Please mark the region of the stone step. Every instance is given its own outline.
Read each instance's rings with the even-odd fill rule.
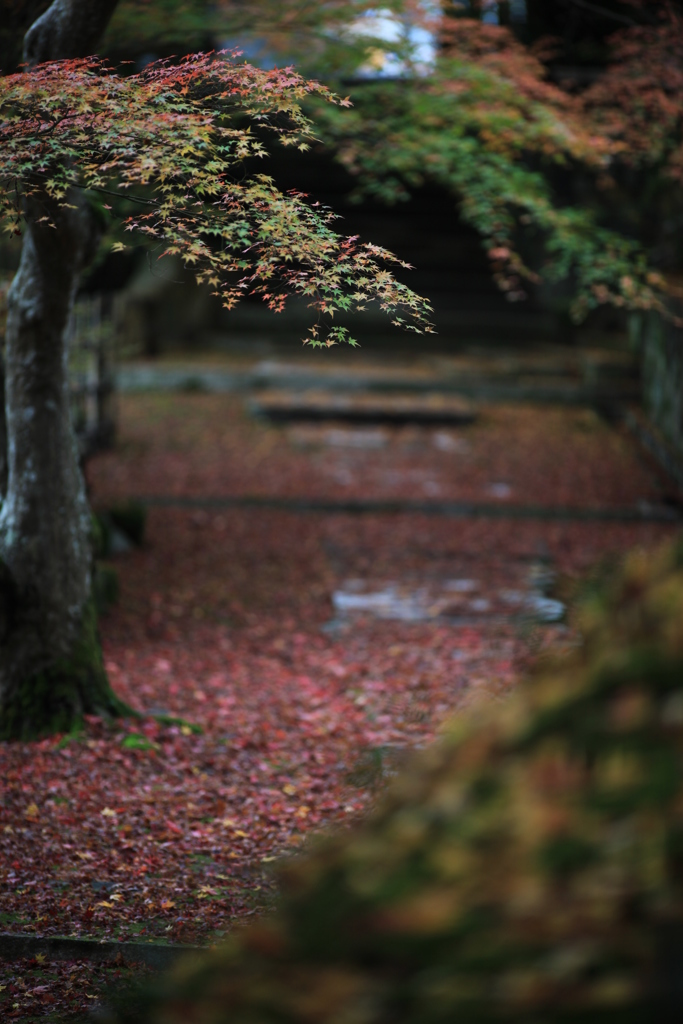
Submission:
[[[307,390],[301,391],[272,389],[260,392],[247,403],[251,413],[275,421],[304,420],[340,420],[359,423],[424,424],[465,424],[473,422],[477,415],[475,405],[460,396],[431,392],[427,394],[379,394],[371,392],[345,393],[329,390]]]

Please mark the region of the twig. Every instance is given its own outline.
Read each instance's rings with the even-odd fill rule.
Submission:
[[[146,199],[125,193],[122,193],[91,185],[85,185],[75,182],[69,182],[70,185],[84,190],[93,191],[122,199],[126,199],[146,205],[159,206],[158,201]]]

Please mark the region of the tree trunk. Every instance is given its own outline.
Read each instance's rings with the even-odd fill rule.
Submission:
[[[6,493],[7,483],[7,438],[4,400],[5,390],[5,367],[4,352],[0,350],[0,503],[4,498]]]
[[[70,419],[67,344],[66,333],[81,270],[92,256],[98,240],[94,221],[83,195],[68,196],[69,206],[59,206],[45,194],[38,194],[25,201],[25,227],[20,266],[8,295],[5,397],[7,441],[7,487],[0,517],[0,738],[22,738],[71,729],[85,713],[116,714],[127,710],[110,689],[103,667],[91,590],[91,522]],[[58,0],[30,27],[25,40],[25,56],[31,63],[90,54],[115,7],[116,0]]]

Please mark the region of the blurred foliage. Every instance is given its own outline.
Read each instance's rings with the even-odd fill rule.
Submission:
[[[494,277],[511,301],[520,300],[538,284],[577,320],[600,304],[665,311],[674,277],[681,272],[683,215],[682,96],[683,18],[681,0],[605,0],[599,5],[570,0],[551,5],[528,0],[528,24],[493,25],[482,22],[482,3],[449,2],[442,5],[410,0],[387,0],[379,10],[368,0],[330,0],[322,5],[306,0],[121,0],[103,43],[103,50],[113,61],[128,59],[139,68],[155,57],[214,47],[238,47],[249,60],[264,67],[295,65],[343,92],[350,88],[353,110],[335,109],[305,97],[324,143],[356,179],[355,199],[370,196],[392,203],[408,198],[413,189],[433,182],[450,190],[465,220],[477,229],[489,254]],[[547,77],[568,59],[591,65],[598,78],[586,89],[562,77],[562,88]],[[431,33],[436,46],[431,67],[415,51],[412,29]],[[367,81],[371,66],[393,77]],[[510,5],[498,3],[501,20],[510,21]],[[3,0],[26,11],[30,0]],[[393,17],[397,33],[386,35],[388,17]]]
[[[659,9],[660,17],[652,23],[621,30],[610,37],[610,60],[605,72],[581,97],[586,117],[596,132],[610,141],[614,154],[600,199],[614,224],[643,241],[653,262],[667,271],[680,275],[683,261],[681,234],[683,226],[683,12],[673,3],[663,2],[651,5],[650,11]]]
[[[662,1021],[668,998],[678,993],[683,916],[683,553],[680,544],[657,553],[637,551],[629,555],[620,571],[592,590],[579,614],[582,644],[541,664],[506,702],[480,705],[455,720],[440,742],[421,753],[391,786],[382,805],[364,826],[323,841],[307,855],[284,864],[280,872],[284,892],[280,912],[235,936],[226,946],[182,962],[154,991],[137,995],[116,1019],[125,1022],[228,1024],[278,1022],[353,1024],[515,1021],[520,1023]]]
[[[365,0],[337,0],[321,5],[295,0],[285,3],[184,3],[179,0],[123,0],[105,43],[115,54],[162,50],[176,43],[187,46],[238,44],[251,60],[267,65],[292,62],[336,88],[351,89],[353,111],[312,108],[324,142],[358,181],[353,198],[374,197],[391,204],[408,198],[413,189],[433,182],[451,191],[465,221],[476,227],[491,258],[494,277],[511,301],[521,300],[539,283],[578,319],[604,302],[627,308],[663,308],[667,285],[657,270],[675,271],[680,261],[680,230],[683,208],[678,180],[662,190],[659,163],[673,160],[679,134],[681,18],[673,0],[657,0],[652,4],[608,2],[601,8],[564,2],[550,12],[531,3],[527,28],[482,23],[480,4],[428,5],[412,0],[393,0],[381,9],[394,14],[397,25],[430,31],[437,43],[433,68],[418,65],[409,33],[392,39],[373,36],[372,5]],[[547,77],[559,54],[573,54],[582,31],[597,44],[603,64],[614,55],[606,74],[584,94],[552,84]],[[389,53],[398,72],[389,80],[363,81],[369,65],[380,66]]]
[[[601,225],[595,211],[585,205],[560,205],[552,177],[557,170],[570,175],[579,169],[603,176],[613,155],[609,140],[586,122],[580,101],[546,81],[543,65],[504,28],[461,19],[447,22],[443,29],[444,48],[433,74],[353,92],[354,109],[339,116],[322,109],[316,116],[334,142],[338,157],[359,180],[358,195],[376,195],[389,203],[408,198],[410,189],[435,181],[459,198],[462,217],[479,231],[490,258],[495,279],[512,301],[526,297],[526,283],[572,281],[573,313],[578,320],[599,304],[648,308],[659,305],[664,280],[649,266],[639,243]]]
[[[368,44],[348,32],[348,26],[376,6],[369,0],[328,0],[322,5],[311,0],[259,0],[255,3],[237,0],[122,0],[116,10],[103,41],[103,52],[112,57],[139,60],[210,47],[243,49],[246,58],[263,66],[283,66],[294,63],[305,74],[315,74],[327,80],[350,74],[362,60]],[[403,0],[387,0],[382,9],[400,9],[405,5]]]

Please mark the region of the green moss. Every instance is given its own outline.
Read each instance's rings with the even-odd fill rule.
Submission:
[[[84,610],[80,635],[69,658],[58,659],[49,666],[22,682],[4,701],[0,710],[0,740],[28,740],[58,733],[69,733],[78,725],[86,713],[106,717],[130,716],[135,713],[113,693],[105,672],[97,629],[97,613],[94,600],[90,599]]]

